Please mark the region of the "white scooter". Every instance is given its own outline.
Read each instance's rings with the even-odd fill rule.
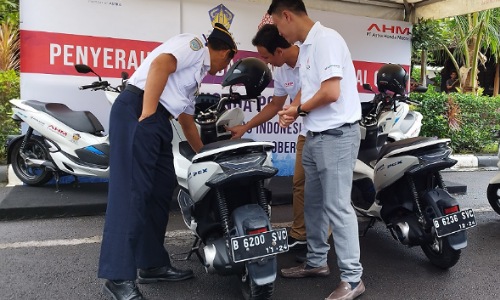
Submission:
[[[461,210],[457,201],[446,190],[440,171],[455,165],[457,161],[450,158],[451,150],[449,146],[450,139],[438,139],[422,137],[413,137],[383,145],[374,160],[369,159],[365,160],[358,159],[355,166],[352,191],[352,204],[359,215],[367,217],[370,221],[364,233],[378,220],[384,222],[396,240],[407,246],[420,246],[432,264],[444,269],[448,269],[457,263],[462,249],[468,245],[465,230],[476,225],[474,214],[472,209]],[[378,82],[379,90],[394,92],[393,98],[401,97],[407,80],[404,75],[399,76],[387,73],[385,82]],[[360,125],[372,122],[373,115],[365,114]]]
[[[222,86],[230,86],[229,93],[221,96],[201,95],[197,98],[195,120],[200,127],[201,138],[205,145],[199,153],[194,153],[175,123],[171,123],[175,129],[173,141],[174,163],[180,187],[178,199],[184,221],[196,237],[191,250],[186,253],[186,260],[194,253],[209,272],[224,275],[236,275],[242,286],[243,296],[247,299],[270,299],[273,293],[277,270],[276,254],[288,251],[287,232],[285,228],[273,229],[270,220],[270,192],[265,188],[270,178],[276,174],[278,170],[272,166],[271,152],[275,145],[271,142],[260,142],[247,139],[230,140],[231,135],[225,129],[243,122],[243,111],[237,107],[229,109],[225,105],[232,103],[239,103],[243,100],[256,99],[271,80],[271,74],[265,63],[255,58],[246,58],[237,62],[227,71]],[[236,84],[245,84],[246,96],[232,92],[232,86]]]
[[[404,139],[418,136],[421,129],[423,116],[419,112],[410,110],[410,104],[419,105],[420,103],[411,100],[407,97],[403,96],[399,97],[393,97],[383,92],[375,95],[375,100],[371,101],[381,105],[378,108],[378,115],[377,119],[380,133],[378,134],[387,136],[386,142],[392,142]],[[424,87],[417,87],[414,92],[424,92],[428,89]],[[374,92],[369,84],[363,84],[364,89]]]
[[[10,139],[7,146],[8,158],[8,163],[12,165],[13,170],[16,175],[23,183],[34,186],[39,186],[45,184],[55,176],[57,191],[60,176],[69,174],[75,176],[75,180],[80,176],[107,178],[109,174],[109,163],[108,159],[109,147],[108,136],[104,134],[104,128],[97,118],[89,111],[73,111],[63,103],[47,103],[34,100],[27,100],[11,99],[13,110],[12,119],[28,124],[28,128],[25,134]],[[89,85],[81,86],[80,89],[100,90],[110,93],[108,99],[111,104],[123,86],[128,75],[122,72],[122,85],[114,87],[97,75],[100,79]],[[94,72],[86,65],[76,65],[77,72],[83,73]]]

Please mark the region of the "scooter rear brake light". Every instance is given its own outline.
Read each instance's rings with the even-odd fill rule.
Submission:
[[[460,206],[456,205],[455,206],[444,208],[444,212],[446,215],[454,213],[459,211],[459,207]]]
[[[268,231],[266,227],[262,227],[264,228],[253,229],[255,230],[249,230],[248,233],[249,235],[263,233],[267,231]]]

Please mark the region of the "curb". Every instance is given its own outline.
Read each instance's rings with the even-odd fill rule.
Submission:
[[[494,168],[498,168],[498,164],[499,160],[498,156],[483,155],[463,154],[450,155],[450,158],[457,160],[457,162],[454,166],[449,169],[452,170],[460,170],[465,169],[469,170],[471,169]]]

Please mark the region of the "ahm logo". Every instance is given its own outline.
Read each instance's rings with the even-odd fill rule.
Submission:
[[[221,4],[208,11],[212,24],[219,23],[223,25],[229,30],[233,20],[234,16],[234,14],[226,7],[222,4]]]
[[[410,28],[411,27],[403,27],[394,25],[390,25],[382,24],[381,26],[375,23],[373,23],[368,27],[367,31],[373,32],[374,31],[382,33],[398,34],[405,35],[411,35]]]

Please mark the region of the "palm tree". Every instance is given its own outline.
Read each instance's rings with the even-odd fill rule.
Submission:
[[[20,43],[18,31],[17,26],[9,22],[5,22],[0,25],[0,71],[13,70],[19,70],[19,53]]]
[[[13,70],[19,71],[19,51],[20,45],[18,25],[19,25],[18,1],[0,0],[0,13],[1,11],[0,20],[0,71]]]
[[[500,55],[500,45],[499,41],[500,25],[500,9],[491,9],[483,11],[455,17],[450,19],[449,25],[451,32],[455,32],[454,38],[450,44],[444,45],[444,50],[447,52],[455,67],[459,72],[459,76],[461,84],[461,88],[465,91],[477,92],[478,85],[477,76],[479,63],[485,63],[486,57],[483,52],[489,51],[497,63]],[[449,47],[454,48],[453,52],[449,51]],[[498,77],[494,80],[498,83]]]

